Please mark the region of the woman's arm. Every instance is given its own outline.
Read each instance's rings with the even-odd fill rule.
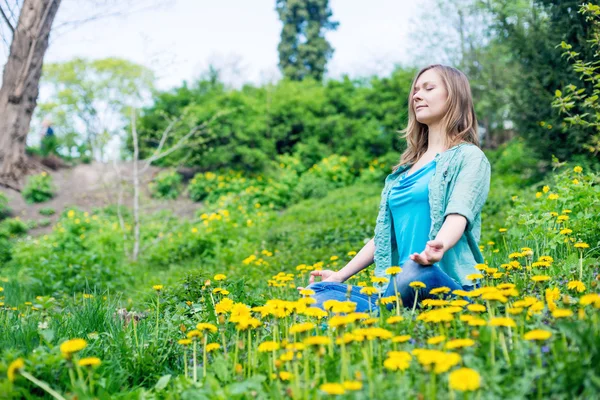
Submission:
[[[449,214],[445,219],[442,226],[434,240],[428,241],[424,251],[420,253],[414,253],[409,256],[410,259],[422,265],[432,265],[442,259],[446,251],[452,248],[460,239],[464,232],[467,225],[467,220],[463,215],[457,214]]]
[[[435,240],[440,240],[444,245],[444,251],[447,251],[453,247],[460,239],[464,232],[467,225],[467,219],[463,215],[457,214],[449,214],[445,219],[443,224],[441,228],[435,238]]]
[[[375,250],[374,239],[369,240],[363,247],[348,264],[338,271],[333,274],[335,281],[339,282],[343,282],[352,276],[363,270],[374,262],[374,254]]]

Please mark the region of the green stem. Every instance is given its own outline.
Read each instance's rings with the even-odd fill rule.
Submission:
[[[207,353],[206,349],[207,343],[207,333],[205,332],[203,336],[203,379],[206,379],[207,361]]]
[[[42,381],[39,380],[27,372],[22,370],[19,373],[24,377],[36,385],[44,390],[53,397],[58,400],[66,400],[64,397],[54,390],[46,383]]]
[[[197,341],[198,340],[194,339],[193,344],[193,379],[194,383],[197,382]]]

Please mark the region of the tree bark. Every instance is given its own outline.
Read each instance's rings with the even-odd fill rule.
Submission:
[[[2,85],[0,89],[0,186],[20,190],[21,180],[27,172],[28,166],[25,155],[26,140],[33,112],[36,106],[39,89],[39,82],[42,70],[43,59],[48,46],[48,41],[51,27],[60,4],[62,0],[24,0],[12,40],[8,59],[4,69]]]

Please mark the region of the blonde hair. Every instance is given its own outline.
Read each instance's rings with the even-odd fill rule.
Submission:
[[[448,149],[462,142],[467,142],[479,146],[478,126],[473,103],[469,81],[465,74],[455,68],[438,64],[432,64],[420,70],[413,80],[408,98],[408,107],[409,115],[407,127],[398,133],[404,133],[403,139],[407,140],[407,148],[401,156],[399,163],[393,167],[393,171],[406,164],[413,164],[426,152],[428,145],[428,126],[417,121],[413,98],[415,84],[420,76],[426,71],[432,69],[438,73],[448,93],[446,101],[447,111],[441,122],[442,126],[446,132],[445,144]]]

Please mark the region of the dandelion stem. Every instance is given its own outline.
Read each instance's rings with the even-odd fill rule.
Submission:
[[[39,380],[27,372],[22,370],[19,373],[25,378],[44,390],[53,397],[58,400],[66,400],[64,397],[54,390],[46,383],[40,380]]]
[[[207,344],[207,336],[208,336],[206,332],[204,332],[203,339],[203,379],[206,379],[207,361],[207,352],[206,348]]]
[[[193,381],[196,382],[197,382],[197,341],[198,340],[194,339],[193,344]]]
[[[418,292],[419,292],[417,288],[415,291],[415,297],[413,305],[412,311],[411,315],[412,314],[413,316],[416,308],[418,297]]]

